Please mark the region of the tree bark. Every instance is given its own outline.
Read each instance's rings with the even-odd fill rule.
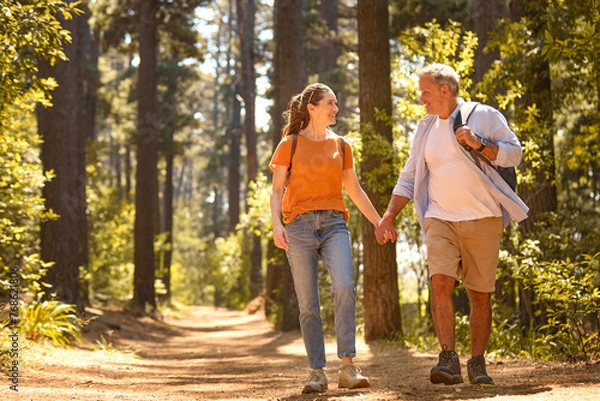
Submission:
[[[40,76],[56,78],[58,86],[52,94],[53,107],[49,108],[39,108],[38,113],[38,128],[43,141],[41,148],[41,157],[44,171],[54,171],[55,177],[43,187],[42,195],[46,202],[46,207],[59,215],[57,220],[43,222],[41,226],[41,257],[45,262],[55,262],[46,275],[45,279],[52,287],[45,296],[49,298],[51,293],[55,293],[57,298],[65,303],[73,304],[81,313],[83,306],[80,290],[80,268],[85,268],[87,264],[87,225],[85,187],[86,183],[85,160],[85,135],[81,105],[83,101],[82,83],[82,58],[78,26],[83,18],[75,16],[70,20],[62,20],[63,27],[71,32],[73,43],[65,45],[64,50],[69,60],[52,66],[44,62],[40,63]]]
[[[519,186],[519,195],[530,208],[529,218],[519,224],[527,237],[533,232],[535,223],[540,216],[544,216],[557,209],[557,194],[556,183],[553,120],[551,97],[550,67],[548,62],[540,57],[529,58],[528,68],[530,80],[527,91],[522,98],[516,101],[525,109],[534,104],[540,109],[539,121],[547,131],[536,137],[536,141],[543,153],[542,156],[544,168],[535,168],[531,165],[525,164],[524,168],[536,170],[535,185],[531,187],[527,186]],[[511,0],[510,5],[511,17],[512,21],[518,21],[527,16],[533,21],[544,19],[535,15],[536,9],[545,10],[547,7],[539,7],[539,2],[535,3],[531,0]],[[533,37],[543,37],[545,30],[545,26],[534,23],[533,28]]]
[[[535,104],[540,110],[539,123],[546,132],[531,133],[539,146],[543,168],[534,167],[531,162],[525,162],[522,168],[535,171],[535,185],[531,186],[523,185],[518,187],[519,195],[530,208],[529,218],[519,224],[525,238],[534,235],[536,221],[549,213],[557,210],[557,198],[554,145],[553,120],[551,97],[551,88],[549,63],[541,57],[534,56],[527,58],[529,75],[526,83],[527,89],[523,97],[517,101],[518,108],[525,110],[530,106]],[[539,38],[544,35],[545,27],[536,22],[545,20],[535,13],[548,9],[543,4],[529,0],[511,0],[509,4],[510,13],[512,21],[519,21],[524,17],[528,17],[532,22],[532,37]],[[544,311],[536,316],[535,306],[533,305],[534,295],[532,291],[522,288],[519,296],[520,318],[524,328],[524,333],[528,331],[532,323],[539,325],[544,323]],[[525,140],[531,138],[519,138]]]
[[[254,0],[237,0],[237,9],[240,41],[241,77],[242,96],[244,100],[244,108],[245,112],[243,124],[244,135],[246,143],[247,157],[248,184],[256,180],[258,172],[257,140],[255,116],[256,80],[254,68],[254,34],[256,7]],[[252,248],[250,282],[250,296],[252,300],[261,294],[263,287],[261,238],[252,234]]]
[[[475,51],[475,83],[481,81],[485,73],[490,67],[495,60],[499,59],[499,51],[488,52],[484,52],[489,38],[490,34],[500,19],[508,16],[505,0],[473,0],[473,24],[474,30],[478,38],[478,46]]]
[[[329,35],[319,40],[319,51],[318,70],[319,76],[322,76],[333,70],[337,67],[337,57],[339,52],[339,48],[337,36],[338,30],[338,0],[332,0],[328,1],[321,1],[320,6],[320,15],[327,27]]]
[[[287,108],[288,103],[292,95],[301,92],[306,84],[306,73],[304,53],[304,38],[302,14],[302,0],[276,0],[274,4],[274,32],[275,48],[273,81],[274,103],[271,116],[273,121],[273,151],[279,142],[284,122],[282,114]],[[266,295],[266,311],[274,309],[270,302],[275,302],[282,308],[281,321],[278,325],[283,330],[293,330],[299,328],[299,311],[295,292],[293,288],[291,272],[287,263],[273,262],[272,260],[284,261],[283,251],[277,249],[271,240],[268,251],[269,263],[267,270]]]
[[[228,232],[233,233],[240,220],[240,188],[241,182],[240,167],[241,125],[241,104],[238,98],[238,94],[240,90],[240,85],[236,84],[231,87],[230,99],[231,101],[231,112],[232,110],[230,125],[227,133],[229,138],[228,175],[228,199],[229,209],[228,207],[229,223]]]
[[[159,4],[158,0],[139,0],[138,5],[139,15],[138,19],[140,60],[138,76],[137,154],[135,202],[136,212],[134,230],[134,286],[132,306],[136,312],[156,311],[155,290],[155,264],[154,239],[157,229],[155,222],[157,208],[158,188],[158,146],[159,132],[157,118],[157,23],[156,14]]]
[[[173,140],[171,136],[169,150],[165,156],[166,160],[165,185],[163,199],[163,208],[164,224],[163,231],[166,235],[165,242],[166,248],[164,252],[162,271],[162,276],[161,278],[166,290],[164,297],[164,301],[169,302],[171,301],[171,268],[173,237],[173,194],[174,190],[173,177],[173,165],[174,159],[173,144]]]
[[[375,108],[385,111],[390,117],[392,108],[390,76],[391,72],[389,38],[390,39],[388,0],[377,0],[373,1],[359,0],[357,9],[359,44],[359,99],[361,131],[363,140],[363,159],[361,163],[361,176],[365,191],[377,210],[381,211],[384,206],[382,202],[382,194],[364,182],[369,173],[378,168],[381,162],[381,155],[371,154],[368,144],[372,135],[379,134],[392,145],[393,138],[391,126],[382,121],[377,121],[375,117]],[[375,238],[373,225],[363,216],[362,228],[364,251],[364,299],[363,304],[365,320],[365,336],[366,340],[391,339],[402,332],[399,302],[398,280],[395,244],[379,246]],[[393,188],[386,188],[385,191],[391,193]]]

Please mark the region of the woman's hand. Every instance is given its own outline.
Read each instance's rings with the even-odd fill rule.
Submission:
[[[273,233],[273,239],[276,246],[287,251],[289,247],[289,242],[287,232],[285,228],[281,225],[277,226],[279,227],[274,228]]]

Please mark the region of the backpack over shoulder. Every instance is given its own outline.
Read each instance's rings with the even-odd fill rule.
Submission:
[[[515,192],[517,182],[516,171],[516,167],[509,167],[493,166],[489,160],[479,152],[468,145],[464,143],[463,147],[469,152],[479,166],[479,159],[496,169],[499,174],[510,187]],[[467,124],[469,118],[473,111],[480,103],[478,102],[464,102],[461,106],[457,115],[454,121],[454,131]]]

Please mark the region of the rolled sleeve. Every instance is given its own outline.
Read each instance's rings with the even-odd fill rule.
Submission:
[[[515,167],[520,163],[522,155],[522,149],[520,143],[516,145],[513,143],[508,143],[499,141],[495,142],[499,148],[496,160],[493,161],[492,164],[503,167]]]
[[[409,157],[409,161],[403,169],[400,174],[396,184],[393,190],[393,195],[403,196],[410,199],[414,199],[414,183],[415,171],[414,167],[411,167],[410,159]],[[414,166],[414,163],[411,164]]]
[[[504,167],[515,167],[521,162],[522,152],[522,148],[520,142],[515,134],[510,130],[506,118],[497,110],[489,106],[481,104],[474,111],[469,121],[469,123],[477,134],[485,137],[500,147],[496,158],[491,164]]]

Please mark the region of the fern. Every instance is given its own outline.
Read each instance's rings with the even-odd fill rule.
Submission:
[[[55,300],[41,300],[43,294],[39,293],[33,303],[20,305],[20,320],[19,327],[21,332],[29,339],[35,341],[39,341],[45,339],[50,339],[54,345],[67,346],[74,341],[79,341],[81,338],[81,328],[82,324],[81,319],[77,316],[75,305],[65,304]]]

